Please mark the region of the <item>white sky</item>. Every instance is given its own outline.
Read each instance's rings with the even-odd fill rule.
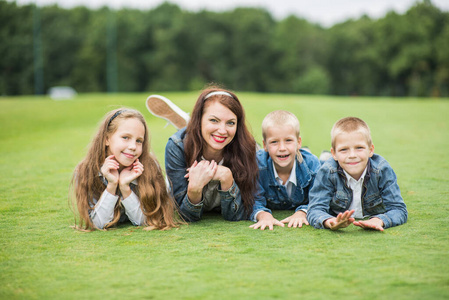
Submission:
[[[330,26],[350,18],[358,18],[364,14],[374,18],[379,18],[385,15],[388,11],[393,10],[399,13],[403,13],[417,1],[415,0],[169,0],[168,2],[176,3],[183,9],[191,11],[198,11],[204,9],[215,11],[224,11],[243,6],[252,7],[261,7],[267,9],[274,18],[281,19],[291,14],[305,18],[311,22],[318,23],[324,26]],[[127,7],[141,9],[151,9],[159,5],[165,1],[161,0],[16,0],[16,3],[21,4],[36,3],[41,6],[44,5],[57,4],[61,7],[70,8],[81,5],[94,9],[107,5],[112,8],[116,8]],[[444,11],[449,11],[449,0],[433,0],[432,3]]]

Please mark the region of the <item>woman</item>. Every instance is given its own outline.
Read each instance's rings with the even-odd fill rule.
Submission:
[[[256,143],[246,126],[244,110],[235,93],[216,87],[209,87],[201,93],[196,103],[186,128],[180,130],[170,138],[166,146],[165,160],[166,172],[171,183],[173,194],[180,208],[181,213],[187,221],[196,221],[201,219],[203,212],[212,211],[220,211],[225,220],[235,221],[246,219],[251,212],[254,200],[253,196],[256,190],[256,182],[258,171],[256,160]]]

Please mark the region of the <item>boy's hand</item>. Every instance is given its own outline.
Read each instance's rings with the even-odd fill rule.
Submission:
[[[295,227],[301,228],[303,224],[308,225],[310,225],[309,224],[306,217],[306,213],[303,211],[297,211],[292,215],[280,221],[282,223],[288,223],[288,227],[290,227],[297,228]]]
[[[284,227],[284,224],[275,219],[270,213],[263,211],[257,215],[258,222],[248,227],[250,227],[254,229],[259,229],[264,230],[268,225],[269,230],[273,230],[273,225]]]
[[[354,210],[350,210],[352,211],[346,211],[343,213],[339,213],[336,218],[331,218],[327,219],[324,223],[324,226],[332,230],[337,230],[341,228],[345,228],[355,221],[355,219],[351,217],[354,212]]]
[[[381,219],[377,218],[371,218],[371,219],[364,221],[355,221],[352,223],[356,226],[358,226],[364,229],[372,229],[380,231],[384,231],[383,225],[384,225],[383,221]]]

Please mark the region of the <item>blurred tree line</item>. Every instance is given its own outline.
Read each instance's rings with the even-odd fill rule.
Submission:
[[[232,11],[219,13],[207,11],[191,12],[181,10],[177,5],[166,3],[147,11],[128,9],[112,10],[106,7],[96,10],[80,7],[65,9],[55,6],[37,7],[33,5],[18,6],[15,2],[0,1],[0,95],[12,95],[40,93],[53,86],[64,85],[72,86],[79,92],[131,92],[157,90],[197,90],[209,82],[218,82],[233,90],[248,91],[313,94],[395,96],[449,96],[449,13],[441,11],[429,1],[418,2],[403,15],[391,11],[384,18],[373,20],[366,16],[325,28],[294,16],[277,21],[266,10],[254,8],[238,8]]]

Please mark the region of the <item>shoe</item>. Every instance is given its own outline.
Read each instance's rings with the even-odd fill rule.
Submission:
[[[324,149],[320,155],[319,159],[321,162],[325,162],[327,160],[332,157],[332,155],[330,151],[325,150]]]
[[[173,103],[168,99],[162,96],[158,95],[150,95],[146,101],[146,106],[150,113],[151,113],[155,116],[165,119],[178,129],[178,130],[186,126],[190,118],[189,115]]]

